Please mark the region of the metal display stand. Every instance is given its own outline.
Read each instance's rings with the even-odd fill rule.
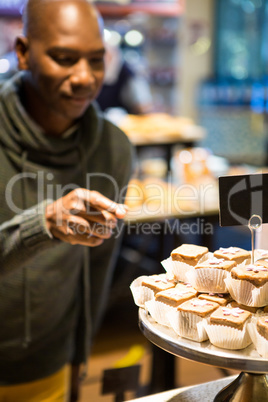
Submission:
[[[241,370],[241,374],[230,384],[221,390],[214,398],[214,402],[225,402],[229,401],[236,402],[268,402],[268,379],[265,373],[268,373],[268,360],[261,357],[255,349],[253,345],[241,350],[225,350],[214,346],[208,341],[200,343],[179,337],[172,329],[161,325],[155,322],[145,309],[139,308],[139,325],[142,332],[148,340],[165,351],[174,355],[205,364],[231,369]],[[206,400],[204,396],[199,395],[200,400]]]

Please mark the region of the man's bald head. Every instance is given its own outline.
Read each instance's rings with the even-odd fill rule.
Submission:
[[[37,38],[42,35],[43,31],[47,24],[52,23],[51,18],[55,17],[55,11],[59,10],[63,5],[72,4],[78,7],[85,7],[89,9],[93,15],[95,15],[99,20],[100,25],[102,25],[102,21],[95,8],[91,0],[28,0],[24,8],[23,17],[23,32],[26,37]]]
[[[16,41],[16,51],[19,69],[25,71],[23,75],[23,84],[29,100],[30,113],[45,130],[61,133],[73,124],[75,120],[83,115],[91,103],[96,97],[103,83],[104,71],[104,56],[105,50],[103,36],[103,27],[101,18],[93,5],[85,0],[29,0],[24,14],[25,30],[24,36],[19,36]]]

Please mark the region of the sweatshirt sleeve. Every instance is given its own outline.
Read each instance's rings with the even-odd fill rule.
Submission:
[[[46,200],[41,203],[34,206],[26,210],[22,213],[14,216],[11,220],[5,222],[0,225],[0,275],[6,274],[12,270],[20,268],[27,264],[30,260],[43,250],[51,247],[58,243],[58,240],[54,239],[48,230],[45,221],[45,208],[53,200]]]

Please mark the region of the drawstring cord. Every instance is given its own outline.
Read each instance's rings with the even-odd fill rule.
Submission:
[[[85,328],[83,340],[84,340],[84,360],[82,369],[80,375],[80,379],[83,380],[86,378],[88,370],[88,364],[89,346],[91,326],[90,311],[90,257],[89,259],[90,253],[90,248],[85,246],[83,248],[83,265],[82,269],[83,289],[83,300],[84,304],[83,308],[84,314],[84,328]],[[84,152],[81,146],[78,149],[80,156],[81,163],[82,169],[82,174],[85,181],[84,184],[85,189],[87,185],[86,181],[87,171],[87,165]]]
[[[89,271],[89,248],[84,247],[83,270],[83,288],[84,310],[84,320],[85,324],[84,343],[84,361],[80,375],[80,379],[83,381],[86,378],[88,370],[89,343],[91,323],[90,320],[90,311],[89,307],[90,303],[90,287],[89,282],[90,284]]]
[[[31,342],[31,333],[30,310],[30,288],[28,274],[28,270],[27,266],[23,266],[23,277],[24,299],[24,331],[23,348],[27,348]],[[27,158],[27,151],[22,152],[22,204],[24,212],[27,208],[26,183],[26,179],[24,175],[25,171],[25,165]]]

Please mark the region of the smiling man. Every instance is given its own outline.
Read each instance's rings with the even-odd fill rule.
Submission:
[[[28,13],[25,18],[25,30],[26,36],[17,39],[16,48],[19,61],[19,67],[24,70],[30,70],[31,75],[26,75],[24,79],[25,85],[25,106],[35,120],[49,133],[61,135],[63,131],[70,127],[74,119],[81,117],[100,91],[104,76],[104,47],[99,18],[95,10],[84,1],[70,2],[63,2],[65,6],[44,0],[31,0],[29,4]]]
[[[118,233],[126,211],[123,205],[125,191],[131,172],[132,151],[128,140],[122,132],[103,117],[93,102],[102,86],[104,74],[104,47],[102,33],[102,22],[95,8],[85,0],[28,0],[24,15],[24,35],[16,39],[16,49],[20,72],[0,88],[0,156],[1,160],[0,183],[0,290],[1,294],[0,313],[1,322],[0,341],[0,401],[58,401],[77,400],[77,374],[82,363],[86,363],[92,339],[100,323],[104,310],[118,246]],[[71,370],[73,390],[70,398],[70,385]]]

